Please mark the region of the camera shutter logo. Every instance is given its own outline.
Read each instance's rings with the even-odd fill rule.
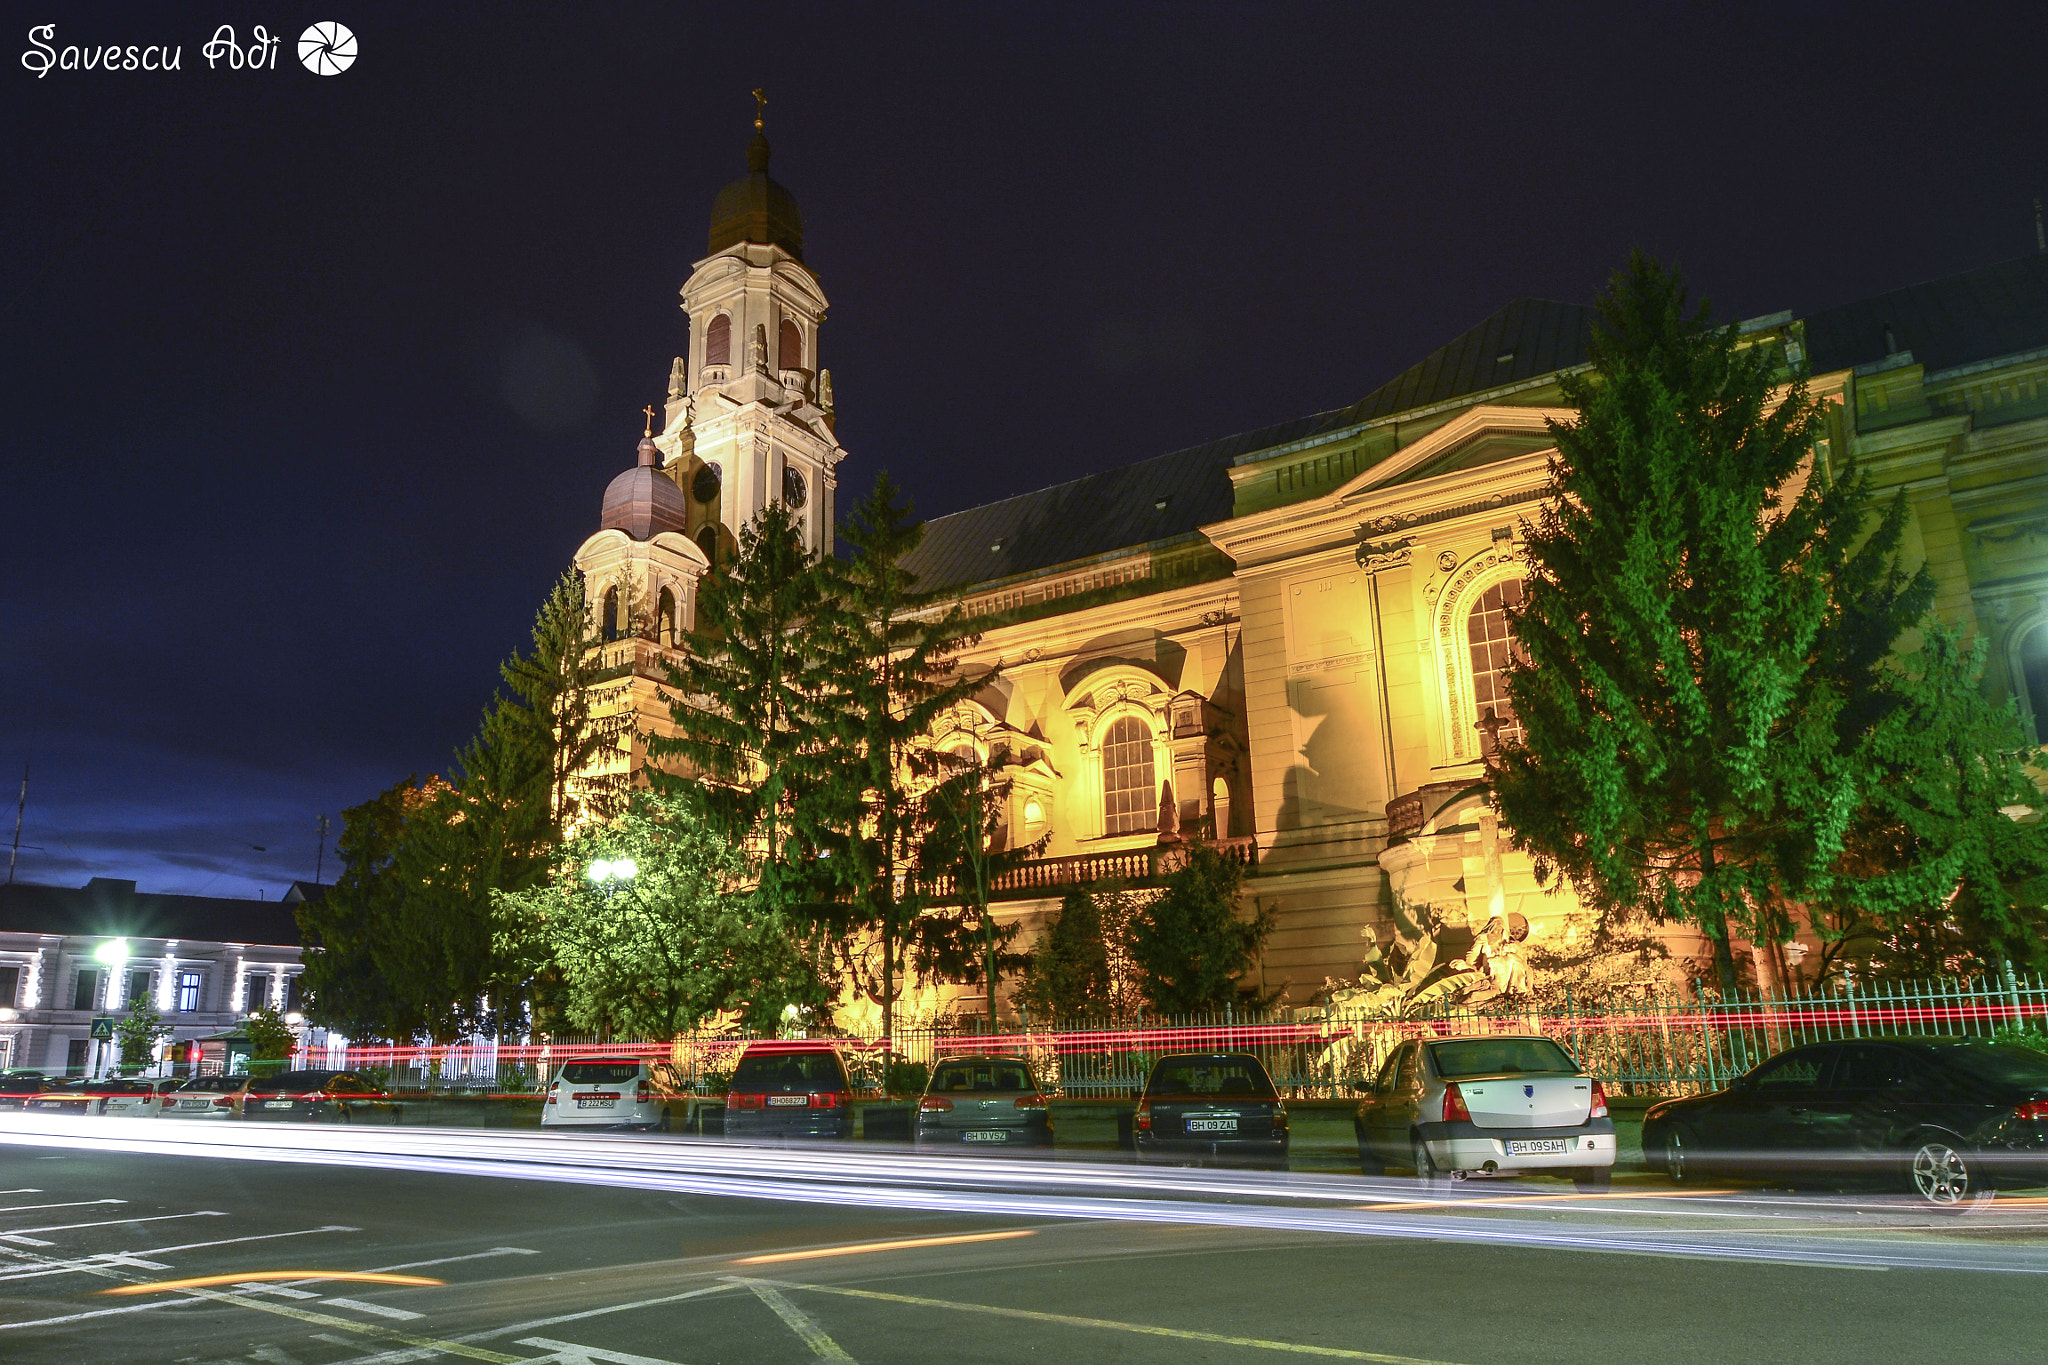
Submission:
[[[324,76],[340,74],[352,64],[357,54],[356,38],[349,29],[336,22],[323,22],[309,26],[301,35],[298,46],[299,57],[309,71]]]

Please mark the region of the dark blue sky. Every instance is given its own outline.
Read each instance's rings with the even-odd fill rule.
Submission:
[[[5,72],[0,486],[0,840],[9,835],[22,762],[34,761],[20,877],[63,884],[126,875],[153,889],[268,896],[315,869],[315,822],[409,774],[445,769],[549,583],[587,532],[683,342],[676,292],[703,247],[711,197],[742,168],[755,84],[768,86],[775,173],[805,209],[807,256],[833,303],[819,359],[834,372],[851,496],[886,465],[932,515],[1354,399],[1516,295],[1586,301],[1632,245],[1679,260],[1726,317],[1814,309],[2031,250],[2031,197],[2048,192],[2038,6],[1319,6],[79,5],[7,6],[15,52],[48,22],[56,45],[181,45],[180,72]],[[222,22],[285,36],[274,71],[209,70],[201,50]],[[341,76],[313,77],[294,58],[299,31],[329,18],[355,30],[361,55]]]

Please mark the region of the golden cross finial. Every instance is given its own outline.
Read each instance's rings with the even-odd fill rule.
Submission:
[[[644,407],[642,411],[647,420],[643,436],[651,438],[652,426],[655,416],[655,410],[651,404]]]
[[[767,99],[764,88],[756,88],[752,93],[757,102],[757,111],[754,125],[758,131],[764,128],[764,116]]]

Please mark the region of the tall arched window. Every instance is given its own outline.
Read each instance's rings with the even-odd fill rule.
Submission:
[[[779,369],[800,369],[803,365],[803,343],[800,329],[792,319],[784,318],[780,324],[778,342]]]
[[[676,601],[672,590],[664,586],[660,592],[658,599],[657,640],[663,646],[674,646],[678,632],[678,624],[676,616]]]
[[[1521,656],[1508,630],[1507,609],[1519,606],[1523,599],[1523,582],[1515,577],[1489,586],[1466,618],[1472,670],[1473,721],[1484,722],[1490,708],[1500,723],[1497,733],[1499,742],[1519,742],[1525,735],[1509,704],[1504,675],[1510,660]],[[1493,748],[1482,738],[1482,753],[1490,756]]]
[[[603,638],[607,641],[616,640],[620,635],[619,624],[620,595],[617,586],[608,587],[603,598],[601,628]]]
[[[1110,835],[1148,830],[1157,827],[1159,797],[1154,778],[1153,747],[1151,730],[1135,717],[1125,716],[1114,721],[1106,734],[1101,749],[1104,788],[1105,832]]]
[[[2018,653],[2019,686],[2032,719],[2035,744],[2048,744],[2048,621],[2034,627],[2022,640]]]
[[[731,320],[729,315],[722,313],[712,319],[706,330],[705,365],[710,366],[727,366],[730,362]]]
[[[703,527],[697,534],[696,541],[711,568],[716,569],[718,562],[718,525],[712,524]]]

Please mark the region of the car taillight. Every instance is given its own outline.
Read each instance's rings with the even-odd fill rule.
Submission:
[[[556,1104],[559,1087],[560,1082],[556,1082],[550,1085],[546,1098],[545,1103],[550,1105]]]
[[[1459,1085],[1454,1082],[1448,1082],[1445,1087],[1442,1106],[1442,1122],[1471,1122],[1471,1117]]]
[[[647,1082],[643,1082],[637,1087],[636,1102],[640,1104],[650,1103],[652,1095],[651,1087]]]
[[[1149,1131],[1151,1124],[1151,1118],[1149,1101],[1141,1100],[1137,1106],[1134,1118],[1134,1128],[1141,1130]]]
[[[1045,1110],[1048,1106],[1046,1098],[1038,1093],[1018,1098],[1014,1103],[1014,1107],[1021,1110]]]
[[[213,1107],[229,1108],[233,1107],[232,1097],[224,1095],[213,1100]]]
[[[2014,1111],[2014,1117],[2022,1121],[2039,1121],[2048,1120],[2048,1099],[2038,1099],[2019,1105]]]
[[[941,1111],[950,1111],[954,1107],[952,1101],[943,1097],[933,1096],[924,1096],[919,1103],[920,1111],[936,1112]]]
[[[810,1095],[810,1106],[816,1108],[834,1108],[843,1107],[846,1102],[846,1096],[841,1092],[821,1092]]]
[[[757,1093],[732,1093],[727,1096],[727,1107],[735,1109],[760,1109],[764,1107],[765,1096]]]
[[[1592,1080],[1591,1085],[1591,1104],[1589,1117],[1594,1118],[1608,1117],[1609,1113],[1608,1105],[1603,1086],[1596,1080]]]

